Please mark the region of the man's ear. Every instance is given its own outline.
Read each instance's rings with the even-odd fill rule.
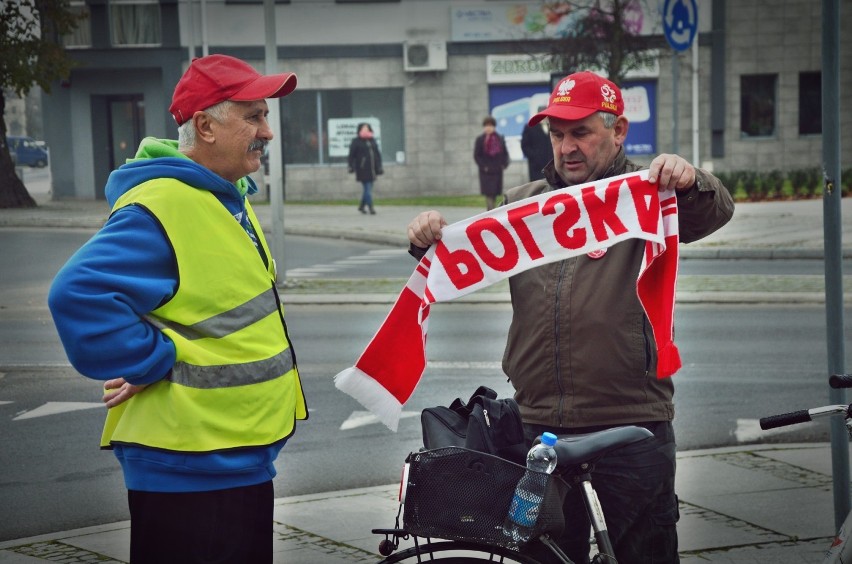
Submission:
[[[192,119],[194,123],[196,131],[196,138],[205,141],[209,143],[215,141],[215,135],[213,128],[214,119],[207,113],[203,111],[198,111],[193,115]]]
[[[613,127],[613,130],[616,144],[620,146],[625,141],[629,127],[629,122],[625,116],[622,115],[617,117],[616,121]]]

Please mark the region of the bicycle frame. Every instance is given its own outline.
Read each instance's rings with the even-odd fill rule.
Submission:
[[[760,418],[760,428],[766,430],[811,421],[817,418],[839,415],[844,415],[845,424],[850,440],[852,440],[852,404],[844,405],[830,405]],[[852,542],[849,542],[852,531],[852,510],[841,525],[824,557],[823,564],[847,564],[852,563]],[[852,388],[852,374],[834,374],[829,379],[830,386],[834,388]]]
[[[651,432],[641,427],[628,426],[581,435],[561,436],[556,446],[558,464],[556,472],[579,489],[593,530],[598,552],[592,560],[593,564],[617,564],[602,508],[592,484],[593,464],[606,453],[627,445],[653,436]],[[373,529],[372,533],[386,536],[379,546],[379,553],[387,557],[381,564],[415,561],[442,559],[459,563],[476,561],[480,559],[514,562],[524,564],[538,564],[538,560],[522,551],[521,552],[495,545],[457,540],[434,542],[429,537],[419,537],[400,527],[400,517],[405,500],[405,494],[409,473],[404,469],[400,493],[400,504],[394,529]],[[536,538],[561,562],[568,564],[573,563],[547,533]],[[480,556],[439,556],[435,559],[435,553],[445,553],[454,550],[472,551]],[[399,548],[399,540],[413,538],[414,546],[392,556],[392,552]],[[425,539],[425,544],[419,541]]]
[[[516,551],[498,546],[459,541],[445,541],[435,542],[430,538],[424,538],[425,542],[421,543],[418,536],[409,534],[405,529],[399,528],[399,511],[396,520],[397,529],[373,529],[372,533],[385,535],[385,539],[379,545],[379,553],[388,557],[379,564],[393,564],[407,561],[414,556],[418,562],[437,560],[441,560],[440,556],[436,557],[436,553],[455,551],[464,551],[488,556],[488,560],[517,562],[521,564],[540,564],[539,560]],[[603,511],[595,491],[591,483],[591,475],[585,471],[572,480],[581,490],[586,510],[592,526],[597,547],[597,553],[592,560],[592,564],[617,564],[611,542],[607,530]],[[537,540],[549,549],[558,560],[564,564],[575,564],[548,534],[540,535]],[[391,553],[399,547],[399,540],[411,536],[414,540],[414,547],[395,555]],[[466,560],[477,560],[477,557],[467,556]],[[388,537],[394,537],[392,542]]]

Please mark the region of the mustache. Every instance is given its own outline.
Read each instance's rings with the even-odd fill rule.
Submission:
[[[586,161],[585,157],[582,153],[576,152],[567,155],[563,155],[559,160],[560,163],[581,161],[584,162]]]
[[[257,150],[261,151],[265,154],[267,152],[268,142],[264,140],[260,139],[256,139],[249,145],[248,151],[257,151]]]

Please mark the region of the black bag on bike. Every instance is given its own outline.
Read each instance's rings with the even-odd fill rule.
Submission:
[[[526,472],[525,467],[495,456],[458,447],[448,447],[411,453],[407,459],[408,469],[403,486],[403,520],[405,530],[418,536],[493,544],[508,547],[512,546],[502,528],[517,485]],[[559,535],[565,526],[562,504],[570,486],[558,476],[545,474],[541,477],[547,481],[545,493],[531,536],[535,538],[544,533]]]
[[[479,386],[466,404],[458,397],[447,407],[441,406],[423,409],[421,416],[421,422],[424,446],[427,450],[451,446],[456,446],[495,455],[517,463],[524,463],[528,448],[525,442],[522,421],[517,403],[511,398],[498,399],[495,391],[485,386]]]

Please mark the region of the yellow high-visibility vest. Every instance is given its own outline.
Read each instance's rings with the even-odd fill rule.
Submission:
[[[255,214],[247,202],[247,213],[264,254],[269,258],[267,267],[245,230],[213,194],[171,179],[155,179],[141,184],[128,191],[114,204],[113,211],[128,205],[141,205],[159,221],[174,251],[179,279],[176,295],[144,318],[173,341],[176,348],[176,362],[169,376],[149,386],[129,400],[109,410],[101,441],[102,448],[114,443],[138,445],[174,451],[203,452],[268,445],[293,434],[296,419],[307,419],[307,410],[275,283],[274,263]]]

